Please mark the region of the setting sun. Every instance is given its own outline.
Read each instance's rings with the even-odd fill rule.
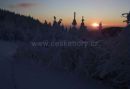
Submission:
[[[94,27],[98,27],[100,25],[97,23],[93,23],[92,26]]]

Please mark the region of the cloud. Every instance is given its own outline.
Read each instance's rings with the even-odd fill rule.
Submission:
[[[35,4],[37,3],[19,3],[17,4],[9,6],[12,8],[29,8],[37,5]]]

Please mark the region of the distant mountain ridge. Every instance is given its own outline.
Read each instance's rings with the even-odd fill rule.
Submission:
[[[102,30],[102,34],[105,36],[109,36],[108,35],[112,37],[115,36],[116,36],[125,29],[123,28],[125,27],[107,27],[109,28],[105,28]]]

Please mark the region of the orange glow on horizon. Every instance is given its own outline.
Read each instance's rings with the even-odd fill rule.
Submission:
[[[123,23],[121,19],[117,20],[110,20],[104,19],[102,23],[103,24],[103,28],[110,27],[125,27],[126,25],[126,23]],[[86,17],[85,24],[88,28],[95,29],[97,29],[99,25],[99,23],[102,21],[99,19],[91,19],[93,18],[89,19],[91,18],[87,19]],[[72,26],[73,17],[72,19],[70,18],[64,18],[62,22],[62,26],[63,25],[68,28],[71,26]],[[43,16],[35,16],[34,18],[40,19],[38,20],[43,23],[44,23],[44,22],[46,19],[49,23],[50,21],[52,25],[53,21],[53,17],[51,18],[46,18]],[[81,23],[81,21],[78,17],[77,20],[77,24],[78,22],[77,27],[79,27]],[[57,22],[59,19],[58,17]]]

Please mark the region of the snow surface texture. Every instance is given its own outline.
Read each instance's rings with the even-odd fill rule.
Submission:
[[[128,60],[129,62],[128,55],[128,42],[126,33],[123,31],[119,36],[102,40],[99,44],[100,45],[95,47],[89,46],[85,47],[87,48],[81,47],[65,47],[67,48],[61,47],[57,48],[53,47],[46,47],[48,48],[40,47],[34,47],[27,44],[22,45],[17,49],[17,53],[15,54],[15,58],[21,60],[31,61],[35,63],[42,63],[47,66],[54,69],[55,70],[70,72],[77,74],[80,76],[89,77],[95,78],[95,79],[103,81],[103,82],[111,85],[116,89],[127,89],[128,87],[128,80],[129,76],[128,71],[129,65],[130,67]]]
[[[2,55],[4,59],[0,60],[0,89],[113,89],[112,87],[106,86],[105,86],[101,83],[92,79],[82,79],[77,76],[77,75],[70,73],[63,72],[59,72],[54,70],[49,69],[49,68],[44,66],[41,64],[32,64],[31,62],[20,60],[14,60],[12,56],[13,56],[14,52],[17,48],[17,45],[12,43],[6,42],[1,42],[2,45],[0,45],[4,50],[5,51],[7,51],[9,55],[3,54]],[[8,48],[5,47],[8,45]],[[6,57],[8,56],[9,58]],[[13,60],[10,60],[11,59]]]

